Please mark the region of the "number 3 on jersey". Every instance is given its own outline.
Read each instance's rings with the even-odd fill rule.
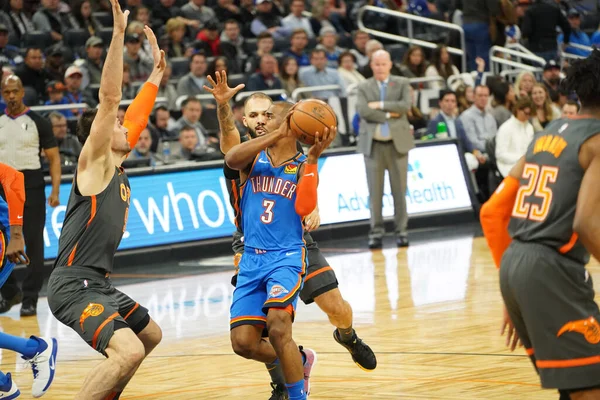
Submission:
[[[273,208],[275,204],[275,200],[270,200],[264,199],[262,204],[265,209],[264,213],[261,215],[260,219],[262,222],[266,224],[270,224],[273,220]]]
[[[529,163],[525,164],[522,177],[528,179],[527,184],[519,188],[512,215],[518,218],[528,219],[533,221],[542,222],[547,218],[552,201],[553,195],[552,189],[548,187],[548,183],[555,183],[557,179],[559,168],[550,166],[541,166]],[[541,204],[532,203],[525,199],[532,195],[542,200]]]

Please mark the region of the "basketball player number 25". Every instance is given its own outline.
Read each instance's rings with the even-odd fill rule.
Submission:
[[[523,178],[527,178],[528,182],[525,186],[521,186],[517,194],[517,197],[513,211],[513,216],[539,222],[543,222],[547,218],[553,197],[553,193],[547,184],[556,182],[559,170],[557,167],[545,166],[541,166],[534,164],[525,164],[523,172]],[[533,195],[541,200],[541,204],[528,202],[526,198]]]
[[[275,201],[271,200],[264,199],[262,204],[265,209],[263,213],[260,218],[262,222],[266,224],[270,224],[272,222],[273,218],[273,208],[275,204]]]

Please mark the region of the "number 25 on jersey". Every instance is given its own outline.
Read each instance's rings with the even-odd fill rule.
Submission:
[[[556,182],[559,170],[558,167],[548,166],[542,166],[527,163],[525,164],[522,177],[528,180],[526,184],[520,187],[517,196],[513,210],[512,217],[527,219],[538,222],[543,222],[547,218],[552,201],[553,195],[552,189],[548,185]],[[540,199],[541,203],[532,203],[530,198],[531,196]]]

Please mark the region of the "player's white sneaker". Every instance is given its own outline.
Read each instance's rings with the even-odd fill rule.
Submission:
[[[316,364],[317,360],[317,355],[315,351],[310,349],[299,346],[300,352],[305,355],[306,359],[304,363],[304,391],[307,397],[308,395],[309,397],[311,388],[310,381],[310,375],[312,370]]]
[[[18,398],[20,396],[20,392],[17,386],[13,380],[12,382],[11,373],[6,374],[7,379],[7,383],[4,387],[0,387],[0,400],[10,400]]]
[[[34,338],[43,343],[44,344],[40,344],[40,351],[30,359],[23,357],[31,366],[34,378],[32,388],[32,394],[34,398],[38,398],[44,395],[51,385],[55,375],[55,370],[57,350],[57,341],[53,338],[49,339],[36,337],[32,337]]]

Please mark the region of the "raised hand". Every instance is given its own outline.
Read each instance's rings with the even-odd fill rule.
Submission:
[[[328,148],[335,138],[337,134],[337,129],[334,125],[329,128],[325,128],[322,134],[316,131],[314,144],[310,148],[308,152],[308,162],[312,164],[317,163],[318,159],[324,150]]]
[[[227,81],[227,73],[224,71],[215,71],[216,83],[211,76],[207,76],[207,79],[212,86],[203,85],[204,90],[210,92],[214,97],[218,105],[226,103],[231,99],[241,90],[246,86],[244,84],[240,84],[233,88],[229,87]]]
[[[113,28],[115,32],[125,33],[126,28],[129,14],[129,10],[122,11],[121,7],[118,0],[110,0],[113,14]]]
[[[160,72],[164,72],[166,68],[166,59],[164,51],[159,48],[157,40],[155,35],[151,28],[146,25],[144,28],[144,32],[148,40],[151,47],[154,63],[155,68]]]

